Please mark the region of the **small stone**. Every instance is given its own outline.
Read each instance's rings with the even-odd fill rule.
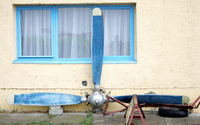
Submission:
[[[63,113],[63,108],[60,106],[49,106],[49,115],[62,115]]]

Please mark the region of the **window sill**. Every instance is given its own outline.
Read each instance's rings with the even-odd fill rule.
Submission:
[[[93,62],[90,60],[85,61],[78,60],[80,61],[72,61],[66,60],[68,61],[64,60],[31,60],[21,59],[17,59],[13,61],[13,64],[90,64]],[[116,60],[114,61],[104,61],[103,64],[135,64],[138,62],[135,60],[122,60],[124,61],[120,60]]]

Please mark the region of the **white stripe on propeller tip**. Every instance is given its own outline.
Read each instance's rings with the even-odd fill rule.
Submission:
[[[93,16],[101,16],[102,14],[102,12],[100,8],[94,8],[92,14],[93,12]]]
[[[82,103],[87,102],[87,98],[83,96],[81,99],[81,102],[84,102]]]
[[[8,104],[14,104],[14,94],[12,94],[8,96],[7,100]]]

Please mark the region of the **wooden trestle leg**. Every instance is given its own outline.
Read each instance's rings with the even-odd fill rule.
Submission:
[[[145,118],[143,111],[139,103],[138,102],[137,95],[133,95],[132,99],[127,110],[126,115],[126,123],[124,124],[129,125],[131,125],[133,120],[133,118],[139,118],[142,122],[143,125],[147,125],[147,124],[144,118]],[[136,112],[138,113],[136,116]]]
[[[107,97],[106,95],[107,99],[103,113],[105,115],[107,115],[119,112],[126,111],[124,117],[125,115],[126,120],[125,124],[127,125],[131,125],[133,120],[133,118],[137,118],[141,119],[143,125],[147,125],[146,121],[144,120],[145,116],[141,107],[139,103],[138,104],[138,100],[137,95],[133,95],[133,96],[129,105],[129,106],[126,105],[120,101],[112,97],[108,96]],[[116,111],[111,112],[107,112],[108,105],[110,101],[111,100],[118,103],[123,106],[124,106],[124,108]],[[136,114],[137,111],[137,116]]]

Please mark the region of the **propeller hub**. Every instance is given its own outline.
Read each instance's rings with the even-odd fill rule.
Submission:
[[[100,92],[98,91],[94,91],[92,95],[90,96],[89,97],[89,103],[95,108],[101,107],[105,102],[106,101],[106,97]]]

